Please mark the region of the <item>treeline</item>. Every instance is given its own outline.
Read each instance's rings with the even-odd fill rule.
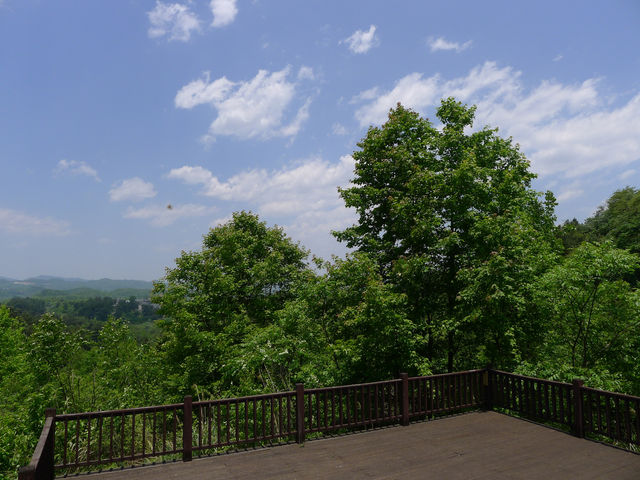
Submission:
[[[65,312],[45,313],[32,325],[0,306],[0,412],[0,471],[10,472],[27,461],[41,428],[43,407],[54,406],[60,411],[81,411],[175,402],[187,394],[207,398],[291,389],[299,381],[311,387],[390,378],[401,371],[424,374],[492,365],[498,368],[560,380],[584,377],[587,385],[640,395],[640,294],[637,287],[639,232],[625,226],[640,225],[640,214],[623,219],[629,209],[613,207],[621,195],[638,205],[640,193],[634,189],[621,190],[592,219],[555,226],[553,194],[533,191],[529,163],[515,144],[487,128],[468,134],[476,111],[448,98],[437,111],[439,127],[400,105],[391,111],[386,125],[370,128],[353,155],[356,163],[352,185],[339,191],[347,206],[356,210],[357,223],[333,234],[353,250],[346,258],[327,261],[313,257],[277,227],[269,227],[254,214],[243,212],[205,234],[200,251],[183,252],[163,279],[155,283],[151,302],[158,305],[160,335],[154,342],[138,343],[129,322],[113,311],[95,336],[65,324]]]
[[[610,239],[617,248],[626,249],[634,253],[640,253],[640,191],[632,187],[626,187],[615,192],[608,200],[605,205],[599,207],[595,214],[581,223],[576,219],[565,221],[560,228],[560,236],[562,240],[565,252],[569,252],[576,247],[585,242],[601,242]]]
[[[109,296],[99,296],[82,299],[76,299],[53,295],[40,297],[14,297],[3,302],[9,309],[11,315],[24,321],[27,333],[31,332],[31,327],[44,313],[50,313],[60,318],[69,328],[74,330],[83,329],[94,338],[107,320],[111,317],[123,319],[130,323],[139,341],[146,341],[153,340],[159,332],[153,323],[160,318],[156,306],[146,299],[137,299],[134,295],[127,298],[113,298]]]

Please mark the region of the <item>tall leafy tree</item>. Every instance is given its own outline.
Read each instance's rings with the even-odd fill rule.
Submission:
[[[506,288],[493,282],[482,282],[488,272],[484,265],[499,254],[507,263],[523,261],[527,252],[513,255],[508,250],[514,235],[548,245],[553,241],[555,199],[549,191],[543,198],[530,187],[535,175],[529,171],[529,162],[512,141],[498,136],[497,130],[486,128],[473,132],[468,131],[473,124],[475,107],[467,107],[450,98],[443,101],[436,114],[442,126],[438,129],[428,120],[399,105],[390,111],[388,121],[381,127],[371,127],[353,155],[356,162],[353,186],[339,191],[347,207],[354,207],[358,215],[358,223],[334,235],[349,246],[372,255],[379,263],[384,278],[418,299],[411,304],[414,321],[427,336],[425,351],[432,350],[430,335],[444,339],[447,352],[446,367],[452,371],[456,352],[462,347],[459,332],[465,321],[475,318],[461,295],[473,281],[478,285],[472,296],[481,298]],[[504,301],[491,310],[492,315],[501,310],[504,319],[513,312],[515,297],[503,297]],[[525,282],[517,279],[508,288],[520,288]]]
[[[171,370],[170,379],[179,391],[189,391],[193,385],[208,388],[227,388],[234,379],[227,379],[223,383],[222,368],[227,365],[234,348],[259,330],[273,324],[277,313],[292,296],[292,288],[299,276],[308,269],[305,260],[308,253],[289,238],[277,227],[268,227],[254,214],[239,211],[230,221],[211,230],[204,236],[202,250],[193,252],[185,252],[177,259],[175,268],[167,269],[164,280],[155,284],[152,298],[160,307],[160,312],[168,319],[161,324],[164,334],[163,348]]]

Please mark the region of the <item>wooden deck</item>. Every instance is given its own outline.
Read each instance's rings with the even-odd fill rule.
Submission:
[[[93,474],[88,477],[96,480],[211,479],[400,479],[494,479],[498,478],[521,479],[640,479],[640,456],[591,441],[580,439],[542,426],[494,412],[475,412],[437,420],[306,442],[303,446],[295,444],[197,459],[191,462],[154,465]]]

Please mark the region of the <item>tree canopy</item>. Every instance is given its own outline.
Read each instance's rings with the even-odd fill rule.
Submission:
[[[552,256],[555,199],[549,191],[543,198],[530,187],[535,175],[529,171],[529,163],[512,140],[499,137],[495,129],[485,128],[467,133],[473,124],[475,107],[467,107],[450,98],[443,101],[435,114],[442,125],[437,127],[414,112],[399,105],[389,113],[389,120],[381,127],[371,127],[353,155],[356,162],[353,186],[339,191],[347,207],[356,208],[358,223],[334,235],[348,246],[371,255],[378,261],[384,278],[412,297],[414,322],[423,326],[427,336],[444,334],[447,338],[448,370],[454,369],[454,356],[462,347],[455,334],[468,321],[492,322],[495,327],[511,318],[516,320],[522,301],[522,286]],[[477,307],[477,298],[491,298],[495,300],[489,309]],[[505,336],[511,325],[501,325],[492,334]]]
[[[162,347],[170,365],[175,366],[172,378],[177,388],[187,390],[194,384],[211,388],[223,379],[223,371],[232,348],[242,343],[253,334],[254,330],[272,324],[278,312],[290,298],[293,285],[308,267],[305,262],[307,252],[285,235],[282,229],[268,226],[255,215],[247,212],[239,212],[228,222],[211,230],[204,236],[202,250],[194,252],[183,252],[176,260],[176,267],[167,270],[164,280],[155,283],[152,300],[161,306],[159,312],[167,318],[160,324],[164,331]]]

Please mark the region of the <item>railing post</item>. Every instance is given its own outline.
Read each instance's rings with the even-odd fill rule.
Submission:
[[[304,421],[305,417],[304,398],[304,383],[296,383],[296,442],[300,444],[304,443],[305,437],[305,428]]]
[[[192,461],[192,396],[188,395],[184,397],[183,418],[183,462]]]
[[[47,408],[45,411],[45,420],[51,418],[51,429],[43,454],[44,459],[43,459],[46,466],[45,471],[45,478],[53,480],[55,477],[55,471],[54,467],[55,463],[55,424],[56,408]]]
[[[582,392],[582,388],[584,384],[583,380],[579,379],[573,379],[572,383],[573,387],[574,411],[574,435],[578,437],[584,437],[584,426],[583,409]]]
[[[45,423],[33,456],[29,465],[20,468],[18,474],[18,480],[53,480],[55,477],[55,471],[54,467],[55,463],[55,418],[56,412],[55,408],[49,408],[45,410]]]
[[[401,385],[401,403],[400,401],[401,409],[401,425],[405,426],[409,425],[409,400],[408,377],[408,373],[400,373]]]
[[[491,375],[492,365],[489,363],[483,372],[483,377],[484,403],[484,410],[492,410],[493,406],[492,391],[493,391],[492,384],[492,379]]]

